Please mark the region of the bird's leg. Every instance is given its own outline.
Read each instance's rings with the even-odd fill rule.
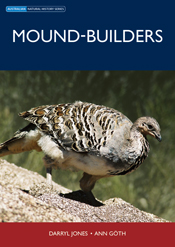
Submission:
[[[101,176],[96,176],[88,174],[84,172],[83,175],[83,176],[80,181],[80,187],[86,194],[90,202],[93,206],[99,206],[103,205],[103,204],[96,200],[94,196],[91,191],[94,187],[97,180],[101,178]]]
[[[45,167],[46,167],[46,174],[47,184],[50,186],[52,186],[52,169],[53,161],[49,156],[45,155],[43,159]]]
[[[46,176],[48,185],[52,186],[52,167],[47,167],[46,170]]]

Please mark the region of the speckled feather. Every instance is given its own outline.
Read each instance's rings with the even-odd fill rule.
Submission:
[[[98,153],[101,147],[105,147],[107,138],[111,138],[114,132],[114,129],[119,128],[122,123],[124,122],[131,126],[132,126],[132,122],[128,118],[118,111],[107,107],[88,103],[77,102],[73,104],[69,104],[49,105],[37,107],[19,114],[22,117],[34,124],[42,131],[47,134],[51,136],[54,141],[63,148],[68,151],[72,150],[78,152],[94,152]]]

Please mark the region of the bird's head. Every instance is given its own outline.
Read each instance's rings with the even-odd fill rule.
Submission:
[[[158,123],[154,118],[146,116],[147,117],[142,117],[138,119],[135,123],[137,125],[137,129],[145,136],[148,135],[152,136],[158,140],[160,143],[162,139],[161,136],[160,131],[160,127]]]

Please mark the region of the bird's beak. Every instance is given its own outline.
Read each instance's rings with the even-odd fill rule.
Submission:
[[[162,141],[162,138],[160,134],[155,134],[155,138],[160,142]]]

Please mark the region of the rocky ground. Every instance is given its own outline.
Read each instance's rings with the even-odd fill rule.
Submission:
[[[89,205],[86,196],[80,191],[73,192],[53,182],[53,187],[47,186],[46,179],[37,173],[28,170],[9,163],[7,161],[0,159],[0,222],[165,222],[167,221],[152,214],[141,211],[128,203],[119,198],[113,198],[103,202],[104,205],[97,207]]]

